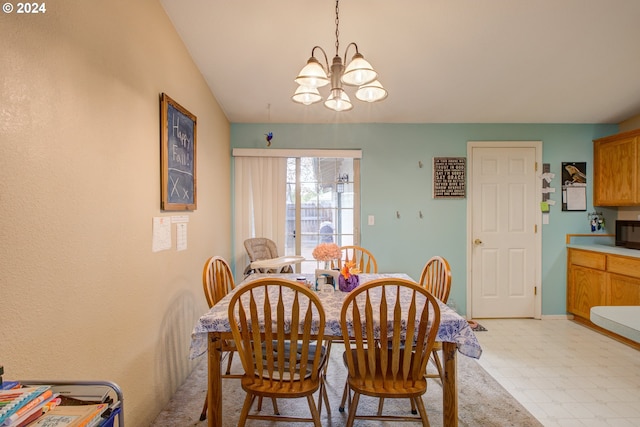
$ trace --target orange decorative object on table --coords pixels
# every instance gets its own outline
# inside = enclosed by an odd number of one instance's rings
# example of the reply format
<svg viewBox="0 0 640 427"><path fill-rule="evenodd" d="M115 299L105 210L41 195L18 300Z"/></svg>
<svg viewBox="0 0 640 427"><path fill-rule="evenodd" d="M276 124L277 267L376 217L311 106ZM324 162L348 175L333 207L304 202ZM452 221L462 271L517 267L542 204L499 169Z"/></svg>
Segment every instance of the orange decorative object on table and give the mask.
<svg viewBox="0 0 640 427"><path fill-rule="evenodd" d="M339 277L339 289L344 292L349 292L356 288L359 284L359 276L356 274L360 273L360 269L356 267L356 262L345 262L342 267L340 276Z"/></svg>

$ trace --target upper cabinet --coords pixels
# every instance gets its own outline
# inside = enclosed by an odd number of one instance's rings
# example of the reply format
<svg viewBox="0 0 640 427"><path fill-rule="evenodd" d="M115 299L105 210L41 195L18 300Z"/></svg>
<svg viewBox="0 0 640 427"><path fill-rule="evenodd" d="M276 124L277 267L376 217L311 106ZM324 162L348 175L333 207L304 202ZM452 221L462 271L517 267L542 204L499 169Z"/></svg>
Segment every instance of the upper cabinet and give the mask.
<svg viewBox="0 0 640 427"><path fill-rule="evenodd" d="M594 185L593 190L594 206L631 206L640 205L640 129L594 140Z"/></svg>

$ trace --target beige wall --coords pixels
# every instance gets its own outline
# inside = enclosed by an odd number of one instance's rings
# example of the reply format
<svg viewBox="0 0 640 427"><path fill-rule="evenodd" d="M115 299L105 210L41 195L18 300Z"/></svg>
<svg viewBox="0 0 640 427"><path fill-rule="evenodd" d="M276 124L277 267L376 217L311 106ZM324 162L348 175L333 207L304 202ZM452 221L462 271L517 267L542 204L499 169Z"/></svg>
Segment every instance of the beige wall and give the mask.
<svg viewBox="0 0 640 427"><path fill-rule="evenodd" d="M208 255L230 256L230 125L157 0L67 0L47 3L47 13L38 15L2 14L0 28L0 206L1 224L0 267L0 364L5 366L5 379L103 379L117 382L124 389L127 424L132 427L148 425L194 366L188 358L190 332L198 316L207 309L201 287L201 268ZM188 213L188 250L151 253L152 217L172 215L160 211L159 136L159 93L165 92L198 117L198 209Z"/></svg>
<svg viewBox="0 0 640 427"><path fill-rule="evenodd" d="M634 130L640 128L640 115L639 115L632 117L619 124L619 131L622 132Z"/></svg>

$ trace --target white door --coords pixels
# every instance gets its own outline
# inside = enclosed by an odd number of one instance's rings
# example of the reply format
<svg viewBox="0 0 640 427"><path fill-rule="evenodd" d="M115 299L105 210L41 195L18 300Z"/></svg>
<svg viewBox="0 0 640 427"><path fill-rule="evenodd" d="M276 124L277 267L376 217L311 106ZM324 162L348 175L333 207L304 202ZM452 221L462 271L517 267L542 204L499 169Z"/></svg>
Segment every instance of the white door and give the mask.
<svg viewBox="0 0 640 427"><path fill-rule="evenodd" d="M541 298L539 281L541 232L539 228L541 183L537 176L542 165L538 165L541 157L541 142L485 142L469 143L470 171L470 202L468 207L470 216L469 244L471 273L469 314L475 318L540 317Z"/></svg>

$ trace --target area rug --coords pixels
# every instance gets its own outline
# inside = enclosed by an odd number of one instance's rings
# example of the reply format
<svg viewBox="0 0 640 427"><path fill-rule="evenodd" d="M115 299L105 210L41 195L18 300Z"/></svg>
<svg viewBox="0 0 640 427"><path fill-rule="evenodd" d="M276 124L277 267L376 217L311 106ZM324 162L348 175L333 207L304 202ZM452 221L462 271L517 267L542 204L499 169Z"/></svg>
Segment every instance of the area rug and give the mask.
<svg viewBox="0 0 640 427"><path fill-rule="evenodd" d="M474 360L458 353L457 363L459 414L459 427L500 427L511 426L526 427L543 426ZM207 425L207 421L198 421L206 393L206 358L202 356L202 360L175 394L167 406L150 425L154 427L198 426L203 427ZM342 346L334 343L327 378L327 386L331 408L330 417L323 405L322 414L322 426L343 426L346 422L348 409L342 413L338 411L345 382L346 370L341 360ZM236 426L245 395L237 379L223 379L223 427ZM442 413L442 388L438 380L429 380L428 391L423 397L431 426L438 427L443 426ZM308 416L308 407L305 399L281 400L277 403L282 414ZM387 399L384 406L385 413L394 414L411 412L409 400ZM363 396L358 407L358 413L374 413L377 408L377 400ZM398 423L357 420L355 426L394 426ZM280 425L272 422L252 420L247 425L262 427ZM265 398L262 411L268 414L272 413L271 402ZM239 357L234 357L234 372L241 372Z"/></svg>

